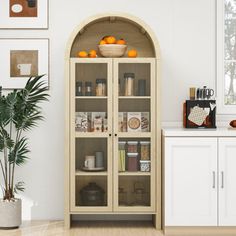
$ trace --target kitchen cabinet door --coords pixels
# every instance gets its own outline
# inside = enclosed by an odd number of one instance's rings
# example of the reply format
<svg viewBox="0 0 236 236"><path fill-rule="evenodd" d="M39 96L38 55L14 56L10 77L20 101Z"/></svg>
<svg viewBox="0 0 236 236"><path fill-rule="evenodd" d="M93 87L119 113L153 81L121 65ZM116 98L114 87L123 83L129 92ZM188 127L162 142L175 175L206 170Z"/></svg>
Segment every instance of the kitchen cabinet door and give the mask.
<svg viewBox="0 0 236 236"><path fill-rule="evenodd" d="M219 226L236 226L236 138L219 138Z"/></svg>
<svg viewBox="0 0 236 236"><path fill-rule="evenodd" d="M165 226L217 226L217 138L178 138L172 137L170 138L165 138L165 158L164 162L165 168Z"/></svg>

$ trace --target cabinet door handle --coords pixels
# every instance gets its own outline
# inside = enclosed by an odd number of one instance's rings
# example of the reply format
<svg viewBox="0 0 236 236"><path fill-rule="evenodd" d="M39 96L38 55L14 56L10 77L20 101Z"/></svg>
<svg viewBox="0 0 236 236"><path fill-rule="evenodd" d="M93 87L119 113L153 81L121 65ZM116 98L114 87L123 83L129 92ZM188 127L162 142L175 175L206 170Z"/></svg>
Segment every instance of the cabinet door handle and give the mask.
<svg viewBox="0 0 236 236"><path fill-rule="evenodd" d="M213 173L213 183L212 187L215 188L216 186L215 179L216 181L215 175L215 171L211 172Z"/></svg>
<svg viewBox="0 0 236 236"><path fill-rule="evenodd" d="M109 137L113 136L111 135L113 134L109 134Z"/></svg>
<svg viewBox="0 0 236 236"><path fill-rule="evenodd" d="M221 188L224 188L224 173L225 172L221 171Z"/></svg>

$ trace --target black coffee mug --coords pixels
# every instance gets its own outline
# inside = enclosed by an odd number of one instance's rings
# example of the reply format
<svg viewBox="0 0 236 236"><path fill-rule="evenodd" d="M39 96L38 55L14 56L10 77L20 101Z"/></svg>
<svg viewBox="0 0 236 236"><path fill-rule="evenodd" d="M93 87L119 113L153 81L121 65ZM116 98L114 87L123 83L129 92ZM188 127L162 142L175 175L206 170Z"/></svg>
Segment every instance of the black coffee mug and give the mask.
<svg viewBox="0 0 236 236"><path fill-rule="evenodd" d="M32 8L36 7L37 1L38 0L27 0L28 4L28 7L31 8Z"/></svg>

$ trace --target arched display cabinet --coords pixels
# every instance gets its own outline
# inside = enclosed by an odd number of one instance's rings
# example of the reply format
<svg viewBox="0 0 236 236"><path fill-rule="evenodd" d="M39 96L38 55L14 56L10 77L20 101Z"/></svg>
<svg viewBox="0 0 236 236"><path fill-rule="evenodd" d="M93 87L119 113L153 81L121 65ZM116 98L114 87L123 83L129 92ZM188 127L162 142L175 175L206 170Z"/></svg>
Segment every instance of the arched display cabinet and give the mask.
<svg viewBox="0 0 236 236"><path fill-rule="evenodd" d="M151 29L144 22L133 16L124 14L110 13L95 16L80 24L73 32L69 40L65 58L66 62L66 117L65 182L65 226L70 227L73 215L86 214L142 214L152 216L154 227L161 229L161 165L160 100L160 54L159 45ZM128 58L126 53L122 58L105 58L98 54L97 58L77 58L78 51L96 49L99 41L104 35L112 35L118 38L123 38L127 41L128 50L134 48L138 51L138 58ZM85 156L94 154L99 151L103 152L104 170L99 169L84 169ZM124 73L134 73L134 95L125 97L124 88ZM76 84L79 80L83 85L89 81L93 84L91 96L76 95ZM105 96L95 96L95 86L97 78L105 78L106 86ZM144 94L138 94L138 79L145 80ZM89 183L94 183L100 188L92 191L84 191ZM127 153L135 152L139 154L134 157L130 158ZM76 129L75 120L80 123ZM92 132L95 128L100 132ZM89 201L90 197L96 200ZM81 119L85 125L81 125Z"/></svg>

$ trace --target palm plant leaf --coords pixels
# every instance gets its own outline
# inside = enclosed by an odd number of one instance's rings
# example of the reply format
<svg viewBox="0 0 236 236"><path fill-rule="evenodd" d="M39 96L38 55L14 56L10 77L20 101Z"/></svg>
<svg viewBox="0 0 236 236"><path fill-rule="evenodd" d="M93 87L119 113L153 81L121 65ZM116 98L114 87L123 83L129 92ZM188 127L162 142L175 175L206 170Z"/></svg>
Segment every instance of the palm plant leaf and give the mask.
<svg viewBox="0 0 236 236"><path fill-rule="evenodd" d="M44 82L43 82L39 80L43 77L41 76L36 76L35 78L31 77L28 81L24 89L18 92L17 96L18 100L18 101L15 106L15 110L17 111L14 119L16 128L19 130L21 129L25 130L29 130L34 127L35 127L38 121L42 120L41 110L39 108L38 103L42 102L43 101L47 101L49 96L46 91L47 91L48 87L46 86Z"/></svg>
<svg viewBox="0 0 236 236"><path fill-rule="evenodd" d="M9 153L8 159L9 157L9 161L12 165L14 163L19 166L25 163L28 158L27 155L30 152L27 145L27 139L24 137L20 139L19 142L17 142L13 148Z"/></svg>
<svg viewBox="0 0 236 236"><path fill-rule="evenodd" d="M14 142L10 137L9 133L5 130L3 129L4 128L0 129L0 152L2 152L4 148L6 148L10 149L14 146Z"/></svg>
<svg viewBox="0 0 236 236"><path fill-rule="evenodd" d="M10 93L5 97L6 96L1 97L0 102L0 126L3 127L7 125L10 122L14 120L15 110L15 105L17 101L17 93L15 89L14 91Z"/></svg>

